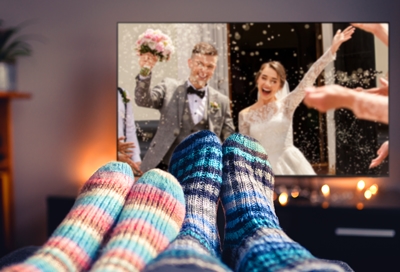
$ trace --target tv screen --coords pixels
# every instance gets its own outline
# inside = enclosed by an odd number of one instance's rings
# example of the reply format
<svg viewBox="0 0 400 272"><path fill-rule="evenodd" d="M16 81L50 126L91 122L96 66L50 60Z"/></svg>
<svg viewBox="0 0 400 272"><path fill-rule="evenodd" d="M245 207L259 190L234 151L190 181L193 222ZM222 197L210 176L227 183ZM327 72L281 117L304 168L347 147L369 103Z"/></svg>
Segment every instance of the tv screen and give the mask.
<svg viewBox="0 0 400 272"><path fill-rule="evenodd" d="M329 49L336 32L349 26L351 22L275 22L179 23L128 23L118 23L118 87L124 89L130 98L140 150L140 158L144 157L156 132L160 117L158 110L139 106L135 103L136 78L140 71L137 41L141 35L150 29L159 30L170 38L175 49L167 61L158 61L152 70L150 88L160 84L166 77L184 81L188 79L190 72L188 64L194 44L204 41L212 44L218 51L218 63L212 78L208 81L208 85L229 97L231 104L231 113L236 132L240 132L239 113L257 102L259 94L256 75L263 63L277 61L283 65L286 76L286 94L282 89L279 100L286 99L292 93L296 93L301 97L304 90L299 87L306 81L315 86L321 86L327 84L337 84L354 89L358 88L369 89L379 85L379 78L388 76L388 47L368 32L357 29L350 40L343 43L332 60L319 67L317 62ZM302 161L300 167L312 167L312 172L303 173L281 170L276 176L308 176L353 177L357 176L384 177L389 176L389 164L387 158L378 167L370 168L371 161L377 157L377 152L381 145L389 139L389 125L357 119L350 110L339 109L321 113L305 105L301 100L293 108L292 114L288 110L286 122L280 117L272 119L268 116L270 109L261 110L258 115L261 121L255 137L266 143L266 150L272 159L277 155L280 165L290 164L290 160ZM120 121L118 130L123 132L123 125ZM271 127L271 122L278 123ZM273 146L277 150L269 150ZM281 129L287 132L282 134Z"/></svg>

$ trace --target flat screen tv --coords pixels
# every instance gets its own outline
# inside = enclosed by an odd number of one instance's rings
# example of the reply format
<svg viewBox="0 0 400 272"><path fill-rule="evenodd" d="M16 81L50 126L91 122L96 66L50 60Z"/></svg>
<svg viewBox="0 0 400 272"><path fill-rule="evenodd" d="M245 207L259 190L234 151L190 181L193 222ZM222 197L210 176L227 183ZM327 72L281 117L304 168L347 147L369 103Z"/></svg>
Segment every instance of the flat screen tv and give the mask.
<svg viewBox="0 0 400 272"><path fill-rule="evenodd" d="M135 48L138 37L148 29L158 29L169 36L176 50L168 61L157 63L152 72L151 88L167 77L183 80L187 80L189 73L188 61L194 44L203 41L213 44L218 50L218 62L213 78L207 83L230 98L233 121L238 132L238 119L239 112L257 101L257 91L255 75L263 63L270 61L279 61L285 68L289 92L294 91L307 72L318 59L329 49L334 35L338 29L344 30L352 22L346 21L314 22L293 22L289 21L273 22L254 20L256 21L205 23L182 22L174 23L152 23L122 22L117 24L118 36L118 86L124 89L132 99L135 95L136 77L140 71L138 54ZM293 144L303 155L315 171L315 175L304 175L322 177L389 177L389 157L380 166L370 169L371 160L377 157L377 151L384 142L389 140L389 125L357 119L350 110L342 109L321 113L300 103L297 107L292 118L292 129ZM326 84L337 84L351 88L360 87L366 89L378 86L380 77L389 77L389 50L385 45L370 33L357 29L350 40L342 44L336 55L335 60L329 63L313 83L314 87ZM143 158L156 131L160 116L157 110L137 106L133 100L132 105L142 157ZM265 131L263 137L274 137L274 131ZM282 173L281 176L291 176L291 173Z"/></svg>

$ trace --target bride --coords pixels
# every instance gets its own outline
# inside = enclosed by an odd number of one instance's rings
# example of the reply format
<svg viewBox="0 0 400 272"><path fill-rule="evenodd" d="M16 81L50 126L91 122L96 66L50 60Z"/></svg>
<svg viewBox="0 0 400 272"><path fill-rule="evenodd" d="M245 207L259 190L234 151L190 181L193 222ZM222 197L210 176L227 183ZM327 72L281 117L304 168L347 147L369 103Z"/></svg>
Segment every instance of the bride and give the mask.
<svg viewBox="0 0 400 272"><path fill-rule="evenodd" d="M335 59L336 53L341 44L350 39L354 31L354 26L349 26L342 33L339 29L333 39L331 47L312 65L299 84L294 90L286 95L282 95L284 92L286 76L285 69L278 61L271 61L263 64L256 75L256 85L258 92L258 101L252 105L242 110L239 114L239 132L257 139L267 151L268 157L275 175L314 175L316 174L311 165L304 156L299 149L295 147L293 143L292 122L294 112L305 96L305 88L312 86L317 77L328 64Z"/></svg>

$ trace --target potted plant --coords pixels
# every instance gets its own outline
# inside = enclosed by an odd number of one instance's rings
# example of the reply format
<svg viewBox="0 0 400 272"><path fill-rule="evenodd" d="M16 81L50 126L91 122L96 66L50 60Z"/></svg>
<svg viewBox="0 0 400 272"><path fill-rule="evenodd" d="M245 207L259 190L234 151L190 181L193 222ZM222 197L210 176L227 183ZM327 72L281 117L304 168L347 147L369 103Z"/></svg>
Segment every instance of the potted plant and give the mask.
<svg viewBox="0 0 400 272"><path fill-rule="evenodd" d="M18 35L20 31L23 26L23 24L16 27L3 27L3 20L0 19L0 91L9 91L16 90L16 61L18 57L25 56L30 56L32 52L31 46L25 40L27 36Z"/></svg>

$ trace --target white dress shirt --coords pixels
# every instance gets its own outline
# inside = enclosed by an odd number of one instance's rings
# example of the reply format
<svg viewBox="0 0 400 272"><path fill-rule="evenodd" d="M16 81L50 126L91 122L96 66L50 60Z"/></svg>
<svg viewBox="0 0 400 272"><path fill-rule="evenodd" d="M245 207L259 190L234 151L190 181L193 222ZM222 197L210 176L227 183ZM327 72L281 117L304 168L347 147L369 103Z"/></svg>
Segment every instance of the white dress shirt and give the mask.
<svg viewBox="0 0 400 272"><path fill-rule="evenodd" d="M138 141L136 132L136 128L131 101L126 104L126 135L124 135L124 129L125 109L125 105L122 96L118 90L118 137L126 136L125 142L133 142L135 146L133 150L133 154L132 159L135 162L141 162L140 153L140 149Z"/></svg>
<svg viewBox="0 0 400 272"><path fill-rule="evenodd" d="M203 118L205 113L207 97L208 95L208 89L206 85L204 88L198 90L205 90L205 96L202 98L195 94L191 94L189 93L187 94L189 106L191 113L192 119L195 125L199 123ZM188 79L188 85L192 86L194 89L194 87L190 82Z"/></svg>

